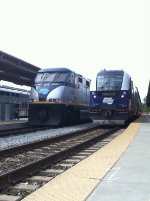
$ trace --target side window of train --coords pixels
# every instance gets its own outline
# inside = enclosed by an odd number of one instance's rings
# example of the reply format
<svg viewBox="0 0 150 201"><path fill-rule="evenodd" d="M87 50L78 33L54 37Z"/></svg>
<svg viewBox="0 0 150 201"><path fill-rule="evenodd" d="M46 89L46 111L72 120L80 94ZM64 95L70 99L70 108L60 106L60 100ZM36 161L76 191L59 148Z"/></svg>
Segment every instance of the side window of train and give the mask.
<svg viewBox="0 0 150 201"><path fill-rule="evenodd" d="M130 88L129 86L130 91L129 89L129 93L131 97L132 99L134 94L133 82L130 78Z"/></svg>
<svg viewBox="0 0 150 201"><path fill-rule="evenodd" d="M130 78L129 85L129 89L131 92L132 88L132 82Z"/></svg>
<svg viewBox="0 0 150 201"><path fill-rule="evenodd" d="M131 79L131 89L133 89L133 81Z"/></svg>
<svg viewBox="0 0 150 201"><path fill-rule="evenodd" d="M80 85L81 83L82 85L83 79L80 75L77 75L75 78L75 83L76 87L79 87Z"/></svg>
<svg viewBox="0 0 150 201"><path fill-rule="evenodd" d="M0 95L5 95L5 91L0 91Z"/></svg>
<svg viewBox="0 0 150 201"><path fill-rule="evenodd" d="M83 81L82 77L79 76L78 82L81 83L83 83Z"/></svg>
<svg viewBox="0 0 150 201"><path fill-rule="evenodd" d="M90 82L88 81L86 81L86 87L89 88L90 86Z"/></svg>

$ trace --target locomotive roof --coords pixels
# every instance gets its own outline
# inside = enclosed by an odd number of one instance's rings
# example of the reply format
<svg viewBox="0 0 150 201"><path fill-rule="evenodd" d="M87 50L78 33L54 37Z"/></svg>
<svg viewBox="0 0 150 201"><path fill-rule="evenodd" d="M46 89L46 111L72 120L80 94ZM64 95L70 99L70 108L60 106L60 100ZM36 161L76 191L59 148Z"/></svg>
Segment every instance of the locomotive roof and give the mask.
<svg viewBox="0 0 150 201"><path fill-rule="evenodd" d="M126 72L122 70L104 70L106 69L99 71L98 74L105 73L103 74L108 73L112 74L111 73L113 74L118 73L122 74Z"/></svg>
<svg viewBox="0 0 150 201"><path fill-rule="evenodd" d="M74 72L67 68L44 68L46 69L42 69L37 72L67 72L65 73L70 72Z"/></svg>
<svg viewBox="0 0 150 201"><path fill-rule="evenodd" d="M128 80L129 78L130 80L131 76L123 70L104 70L106 69L100 71L100 73L99 71L97 75L104 74L121 74L125 76L125 78L126 76Z"/></svg>
<svg viewBox="0 0 150 201"><path fill-rule="evenodd" d="M70 73L74 72L76 75L79 75L83 78L90 82L91 80L87 78L86 78L80 74L78 74L71 70L67 68L44 68L46 69L42 69L38 71L38 73L42 73L46 72L44 73L49 72L57 72Z"/></svg>

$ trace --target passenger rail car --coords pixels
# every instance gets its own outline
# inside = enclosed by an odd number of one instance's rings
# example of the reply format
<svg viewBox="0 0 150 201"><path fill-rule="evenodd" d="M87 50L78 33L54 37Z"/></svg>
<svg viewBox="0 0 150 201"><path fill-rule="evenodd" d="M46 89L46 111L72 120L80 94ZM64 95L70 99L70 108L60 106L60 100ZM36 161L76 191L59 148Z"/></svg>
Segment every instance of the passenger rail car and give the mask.
<svg viewBox="0 0 150 201"><path fill-rule="evenodd" d="M28 113L29 95L29 91L27 90L22 89L9 86L1 85L0 88L0 120L4 121L8 120L12 120L16 118L15 116L15 112L17 109L18 113L18 117L21 118L26 118L28 117Z"/></svg>
<svg viewBox="0 0 150 201"><path fill-rule="evenodd" d="M62 123L69 122L73 122L83 120L90 119L90 80L66 68L50 68L44 69L38 71L33 87L31 89L30 97L29 112L29 121L28 119L30 125L58 125Z"/></svg>
<svg viewBox="0 0 150 201"><path fill-rule="evenodd" d="M139 94L137 87L133 87L133 82L128 74L122 70L102 70L97 74L96 83L96 91L91 91L90 94L91 115L91 119L95 122L98 122L104 124L116 124L123 125L130 120L139 116L141 112L141 102Z"/></svg>

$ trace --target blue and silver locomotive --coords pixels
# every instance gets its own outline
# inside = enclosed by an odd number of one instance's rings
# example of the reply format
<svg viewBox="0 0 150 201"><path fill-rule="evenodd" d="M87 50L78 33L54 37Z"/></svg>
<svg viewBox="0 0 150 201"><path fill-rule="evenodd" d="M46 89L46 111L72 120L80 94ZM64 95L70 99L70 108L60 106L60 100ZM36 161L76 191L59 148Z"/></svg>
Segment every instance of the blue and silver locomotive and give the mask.
<svg viewBox="0 0 150 201"><path fill-rule="evenodd" d="M29 121L28 119L30 125L58 125L62 123L68 122L72 122L89 119L90 113L90 80L85 78L79 74L76 73L66 68L49 68L45 69L39 70L35 79L35 83L31 89L30 97L29 112Z"/></svg>
<svg viewBox="0 0 150 201"><path fill-rule="evenodd" d="M91 91L90 93L91 115L91 119L95 122L99 123L112 124L118 124L122 125L124 124L129 120L140 115L141 111L141 102L139 94L137 87L133 87L133 82L129 74L122 70L102 70L97 74L96 83L96 91Z"/></svg>

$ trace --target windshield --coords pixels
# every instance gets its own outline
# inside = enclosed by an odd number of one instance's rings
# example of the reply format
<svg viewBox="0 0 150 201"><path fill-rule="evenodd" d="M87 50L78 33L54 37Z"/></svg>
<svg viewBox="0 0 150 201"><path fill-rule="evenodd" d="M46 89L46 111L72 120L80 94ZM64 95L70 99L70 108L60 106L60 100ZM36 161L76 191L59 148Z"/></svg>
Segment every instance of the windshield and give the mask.
<svg viewBox="0 0 150 201"><path fill-rule="evenodd" d="M120 90L122 85L123 75L122 75L107 74L103 75L99 75L97 78L97 89L98 91L111 90Z"/></svg>
<svg viewBox="0 0 150 201"><path fill-rule="evenodd" d="M67 78L68 74L69 73L60 73L54 72L56 73L38 73L35 79L35 83L44 82L65 82Z"/></svg>

